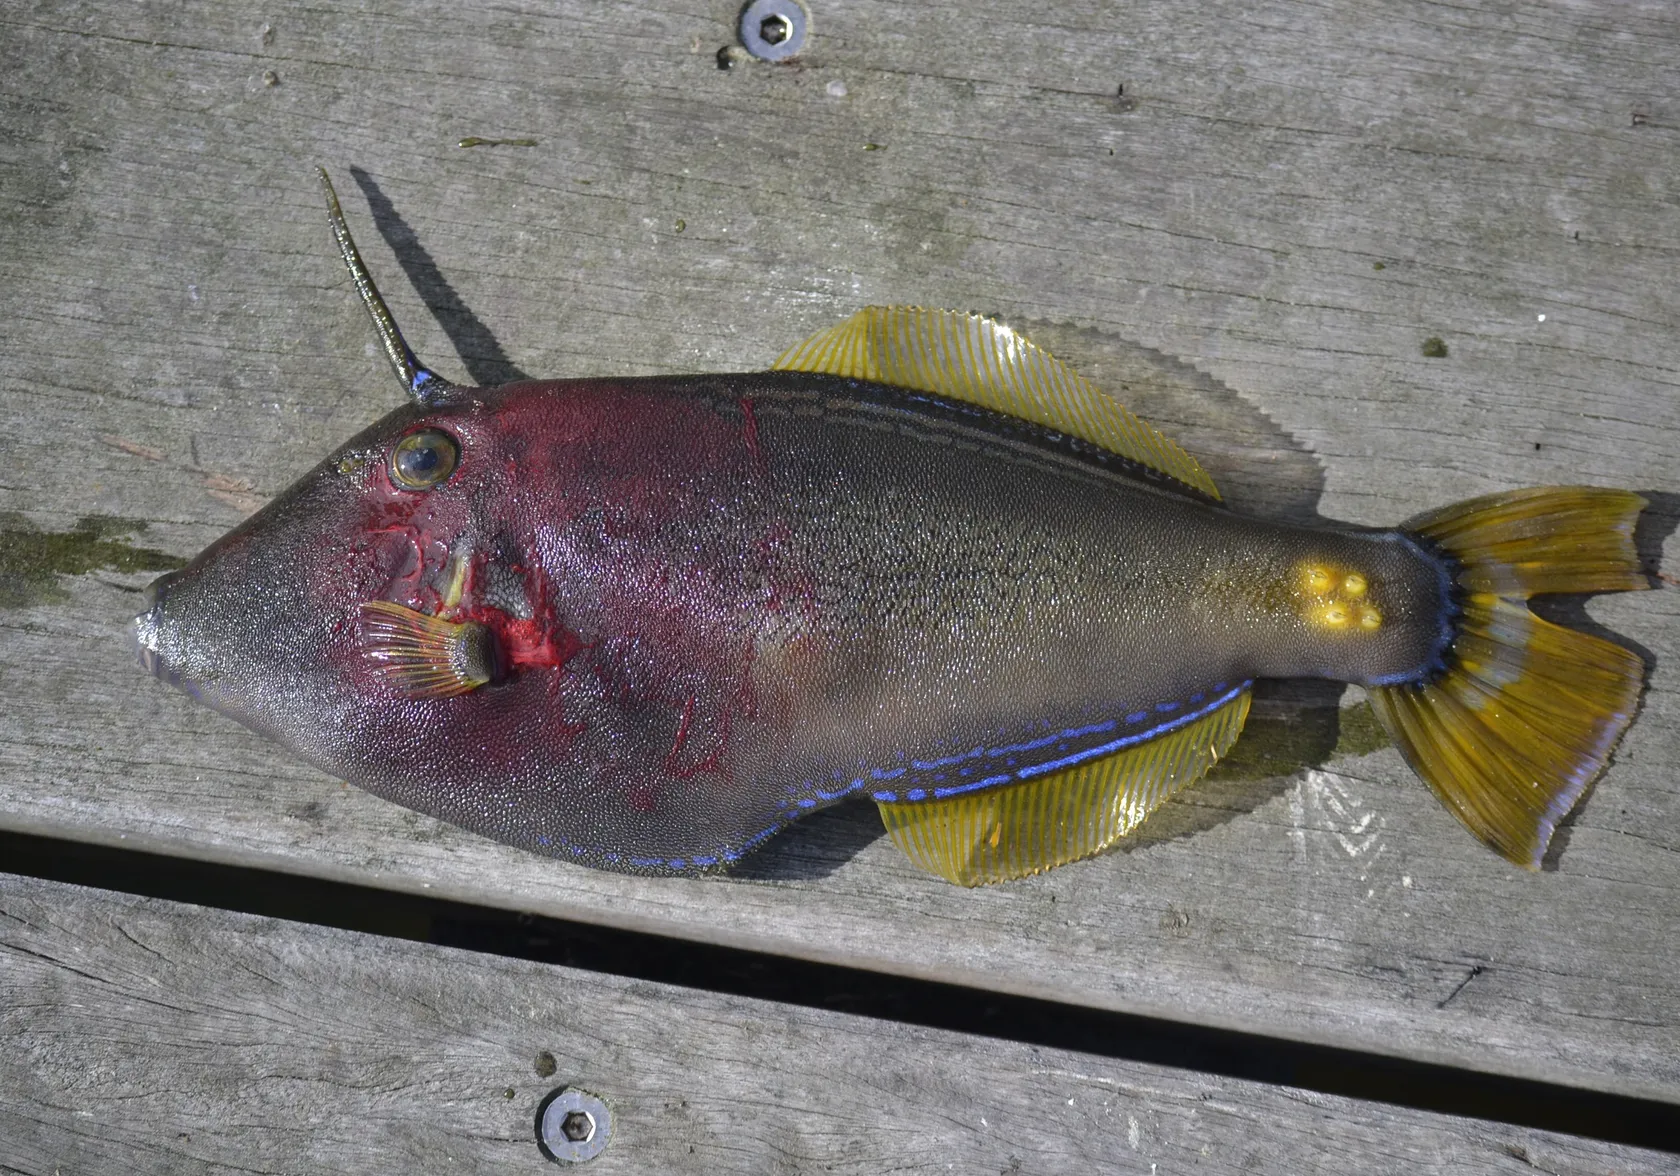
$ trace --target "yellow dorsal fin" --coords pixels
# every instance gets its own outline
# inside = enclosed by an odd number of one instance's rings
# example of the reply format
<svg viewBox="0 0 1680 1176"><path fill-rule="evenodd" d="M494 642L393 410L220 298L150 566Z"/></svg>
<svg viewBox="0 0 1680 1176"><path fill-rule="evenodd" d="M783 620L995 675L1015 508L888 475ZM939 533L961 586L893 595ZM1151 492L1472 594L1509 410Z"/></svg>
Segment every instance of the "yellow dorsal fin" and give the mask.
<svg viewBox="0 0 1680 1176"><path fill-rule="evenodd" d="M1211 478L1188 453L1068 367L1006 325L977 315L915 307L869 307L797 344L778 358L772 369L839 375L927 392L1001 412L1077 438L1148 467L1216 500L1221 497Z"/></svg>
<svg viewBox="0 0 1680 1176"><path fill-rule="evenodd" d="M1250 694L1246 689L1217 710L1153 740L1082 765L1021 783L949 799L914 803L879 803L883 821L894 842L916 865L960 885L973 886L1027 876L1101 852L1137 827L1172 794L1204 775L1224 756L1240 734L1249 710Z"/></svg>

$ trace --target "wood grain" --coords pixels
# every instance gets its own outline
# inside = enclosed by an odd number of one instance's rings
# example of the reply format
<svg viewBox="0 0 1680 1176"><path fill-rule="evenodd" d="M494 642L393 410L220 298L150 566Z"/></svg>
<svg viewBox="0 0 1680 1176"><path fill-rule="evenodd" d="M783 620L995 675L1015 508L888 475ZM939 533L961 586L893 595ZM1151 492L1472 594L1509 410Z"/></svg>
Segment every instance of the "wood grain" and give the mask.
<svg viewBox="0 0 1680 1176"><path fill-rule="evenodd" d="M138 7L37 0L0 11L0 508L49 533L87 516L145 521L132 543L187 557L396 400L325 230L311 165L332 166L363 244L417 350L447 375L475 379L750 368L864 303L921 303L1000 313L1110 386L1150 354L1198 395L1187 400L1149 378L1126 394L1238 479L1238 502L1384 525L1448 500L1520 484L1587 481L1656 491L1651 556L1680 516L1676 152L1680 135L1680 17L1664 3L1284 3L814 4L810 52L798 66L717 68L734 3L319 4L290 13L237 1ZM1194 788L1122 852L1017 885L963 893L909 869L862 808L818 818L731 879L654 881L595 874L498 847L344 788L137 673L123 637L145 575L109 570L59 580L63 598L0 611L0 825L366 883L1680 1102L1680 675L1680 596L1669 591L1592 602L1588 615L1648 653L1652 675L1639 720L1542 876L1525 876L1473 842L1389 750ZM534 138L538 147L457 148L467 135Z"/></svg>
<svg viewBox="0 0 1680 1176"><path fill-rule="evenodd" d="M1675 1157L1538 1131L876 1021L0 875L0 1090L0 1171L166 1173L554 1172L535 1144L537 1108L553 1088L577 1085L607 1101L614 1129L591 1173L1157 1172L1203 1169L1252 1172L1484 1173L1639 1174L1680 1171Z"/></svg>

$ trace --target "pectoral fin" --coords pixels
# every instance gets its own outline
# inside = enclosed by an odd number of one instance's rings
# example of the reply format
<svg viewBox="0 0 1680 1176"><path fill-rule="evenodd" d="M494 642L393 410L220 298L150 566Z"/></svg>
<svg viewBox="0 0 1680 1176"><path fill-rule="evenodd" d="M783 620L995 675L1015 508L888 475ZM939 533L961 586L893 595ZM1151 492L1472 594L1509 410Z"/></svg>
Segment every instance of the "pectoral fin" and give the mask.
<svg viewBox="0 0 1680 1176"><path fill-rule="evenodd" d="M387 601L374 601L363 604L362 645L377 674L406 694L419 698L438 698L467 693L496 679L499 660L494 634L484 625L473 622L451 622Z"/></svg>
<svg viewBox="0 0 1680 1176"><path fill-rule="evenodd" d="M1250 693L1244 690L1216 711L1150 741L1097 760L1025 782L943 800L879 804L883 820L894 841L916 865L960 885L973 886L1027 876L1101 852L1133 830L1175 792L1207 773L1238 738L1249 711Z"/></svg>

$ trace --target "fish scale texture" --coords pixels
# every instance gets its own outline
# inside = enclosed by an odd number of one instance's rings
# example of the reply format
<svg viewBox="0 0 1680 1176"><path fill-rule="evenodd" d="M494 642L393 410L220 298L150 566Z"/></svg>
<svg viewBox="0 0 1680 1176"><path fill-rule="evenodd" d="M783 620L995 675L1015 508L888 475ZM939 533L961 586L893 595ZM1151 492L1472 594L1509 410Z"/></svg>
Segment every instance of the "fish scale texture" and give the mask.
<svg viewBox="0 0 1680 1176"><path fill-rule="evenodd" d="M923 395L828 375L769 374L542 383L455 390L436 406L405 406L370 428L161 587L148 629L160 673L332 773L388 798L513 844L611 869L658 872L705 869L734 860L796 817L852 794L912 803L1072 762L1176 722L1252 677L1317 675L1368 683L1421 674L1441 653L1447 604L1441 564L1400 533L1305 529L1263 523L1148 485L1039 427ZM371 599L489 628L508 668L500 681L451 697L412 697L378 676L359 611ZM443 429L460 444L460 466L444 484L420 492L393 485L386 463L393 444L420 427ZM1362 602L1386 618L1380 629L1330 628L1302 604L1302 568L1358 569Z"/></svg>

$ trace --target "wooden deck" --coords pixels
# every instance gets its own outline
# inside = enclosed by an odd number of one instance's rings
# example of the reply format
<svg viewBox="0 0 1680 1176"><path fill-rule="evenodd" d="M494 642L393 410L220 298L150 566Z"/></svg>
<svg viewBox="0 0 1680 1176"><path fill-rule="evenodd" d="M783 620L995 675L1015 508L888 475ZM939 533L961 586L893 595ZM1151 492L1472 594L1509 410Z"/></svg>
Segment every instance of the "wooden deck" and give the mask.
<svg viewBox="0 0 1680 1176"><path fill-rule="evenodd" d="M1200 1169L1288 1174L1350 1171L1452 1176L1484 1173L1641 1176L1676 1171L1671 1154L1170 1069L738 998L0 875L0 1027L9 1046L0 1056L0 1172L244 1173L543 1172L534 1140L535 1106L558 1085L582 1089L607 1099L613 1122L606 1150L587 1170L601 1173L1170 1172Z"/></svg>
<svg viewBox="0 0 1680 1176"><path fill-rule="evenodd" d="M1262 706L1247 760L1175 801L1126 850L1019 884L965 892L914 871L863 807L818 816L726 880L646 880L589 872L498 846L341 786L136 670L123 632L153 571L191 555L397 400L325 228L313 165L332 168L360 242L417 351L450 378L747 370L865 303L934 304L1001 314L1203 454L1239 509L1385 525L1444 502L1515 485L1589 481L1651 493L1645 551L1680 577L1680 284L1680 11L1662 3L1166 2L956 5L812 0L811 45L796 65L718 64L738 9L732 2L317 5L293 11L233 2L138 5L21 0L0 16L0 828L411 892L1678 1104L1680 1097L1680 592L1594 599L1585 615L1645 653L1651 676L1640 719L1537 877L1479 847L1368 728L1358 696L1293 691ZM195 1171L536 1170L535 1101L572 1072L627 1109L600 1171L1179 1170L1517 1171L1542 1152L1550 1171L1677 1171L1676 1157L1043 1050L674 990L9 878L0 879L0 1027L25 1048L0 1050L0 1171ZM541 1039L567 1072L539 1083L527 1057ZM136 1124L131 1151L111 1152L111 1124ZM248 1150L213 1138L230 1121L249 1133ZM472 135L537 145L458 146Z"/></svg>

